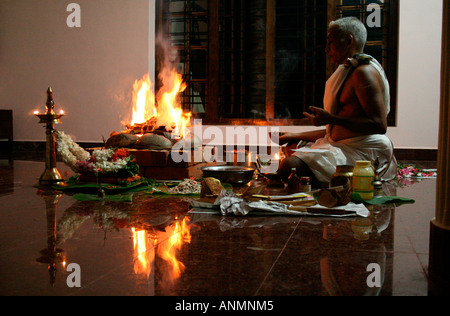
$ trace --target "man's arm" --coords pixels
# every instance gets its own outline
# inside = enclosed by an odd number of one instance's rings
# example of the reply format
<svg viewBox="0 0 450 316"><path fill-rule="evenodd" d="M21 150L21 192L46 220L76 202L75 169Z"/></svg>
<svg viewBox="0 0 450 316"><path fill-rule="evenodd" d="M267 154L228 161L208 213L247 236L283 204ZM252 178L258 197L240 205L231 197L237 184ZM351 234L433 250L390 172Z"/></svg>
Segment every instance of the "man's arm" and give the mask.
<svg viewBox="0 0 450 316"><path fill-rule="evenodd" d="M288 133L283 135L279 137L279 143L280 145L289 144L293 144L293 143L297 144L301 141L314 142L319 139L325 137L326 133L326 130L318 130L314 131L311 131L299 133Z"/></svg>

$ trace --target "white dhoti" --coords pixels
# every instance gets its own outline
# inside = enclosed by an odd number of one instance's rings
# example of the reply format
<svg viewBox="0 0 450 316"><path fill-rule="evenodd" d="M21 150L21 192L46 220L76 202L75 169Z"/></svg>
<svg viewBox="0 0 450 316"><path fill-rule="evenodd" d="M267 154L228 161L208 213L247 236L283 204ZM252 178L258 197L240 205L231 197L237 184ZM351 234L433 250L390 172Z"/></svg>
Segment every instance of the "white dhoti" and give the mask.
<svg viewBox="0 0 450 316"><path fill-rule="evenodd" d="M307 164L316 177L318 181L326 183L330 182L333 176L336 171L336 167L342 165L350 165L354 166L356 161L375 161L378 157L382 167L385 163L389 163L388 169L382 176L382 181L388 181L393 179L397 172L397 163L395 158L393 145L389 138L385 135L372 135L362 136L335 142L330 138L330 126L327 126L327 137L318 140L314 143L309 143L305 147L298 149L294 155ZM324 109L331 113L336 113L339 103L340 93L341 89L347 78L351 73L352 67L357 67L359 61L355 58L350 60L348 65L340 65L336 71L327 82L325 90L324 101ZM383 90L386 115L390 112L389 83L382 67L374 58L369 63L380 73L384 86Z"/></svg>
<svg viewBox="0 0 450 316"><path fill-rule="evenodd" d="M378 157L381 164L390 163L389 167L382 177L384 181L392 180L395 176L397 171L397 163L393 151L393 145L387 136L383 135L367 135L348 139L337 142L332 141L328 136L297 150L294 155L298 157L307 164L316 177L318 181L325 183L329 183L336 171L336 166L347 165L355 166L356 161L375 161Z"/></svg>

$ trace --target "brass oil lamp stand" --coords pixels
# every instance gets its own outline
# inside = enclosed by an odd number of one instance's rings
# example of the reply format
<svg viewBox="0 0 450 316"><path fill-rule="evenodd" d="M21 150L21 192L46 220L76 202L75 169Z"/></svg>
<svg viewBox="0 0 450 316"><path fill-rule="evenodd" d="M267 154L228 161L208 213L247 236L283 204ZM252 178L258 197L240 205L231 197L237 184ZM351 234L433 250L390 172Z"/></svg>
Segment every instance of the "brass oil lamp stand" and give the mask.
<svg viewBox="0 0 450 316"><path fill-rule="evenodd" d="M46 104L47 112L44 114L35 114L40 120L40 124L46 124L46 146L45 169L39 180L39 185L54 185L52 184L64 185L64 181L60 173L56 167L56 151L55 130L54 125L61 123L61 118L65 114L56 114L54 111L55 104L53 98L53 90L49 87L47 91L47 100Z"/></svg>

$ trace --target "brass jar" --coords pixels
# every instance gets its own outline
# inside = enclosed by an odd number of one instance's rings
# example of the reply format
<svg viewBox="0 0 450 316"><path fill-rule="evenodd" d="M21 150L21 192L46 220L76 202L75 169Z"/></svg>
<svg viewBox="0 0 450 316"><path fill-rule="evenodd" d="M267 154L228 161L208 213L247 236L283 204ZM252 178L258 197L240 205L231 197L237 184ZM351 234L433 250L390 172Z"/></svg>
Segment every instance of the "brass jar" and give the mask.
<svg viewBox="0 0 450 316"><path fill-rule="evenodd" d="M349 179L349 180L352 185L353 178L353 174L354 166L348 165L341 165L336 167L336 171L333 177L338 177L343 176Z"/></svg>

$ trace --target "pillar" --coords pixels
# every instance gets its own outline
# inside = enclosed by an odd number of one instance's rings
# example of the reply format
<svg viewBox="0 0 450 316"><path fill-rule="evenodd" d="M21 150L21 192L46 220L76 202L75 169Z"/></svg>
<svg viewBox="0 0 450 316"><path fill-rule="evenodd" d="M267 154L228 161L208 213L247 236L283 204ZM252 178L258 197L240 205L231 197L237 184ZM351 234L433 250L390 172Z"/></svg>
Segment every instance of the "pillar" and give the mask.
<svg viewBox="0 0 450 316"><path fill-rule="evenodd" d="M450 184L450 165L449 161L450 153L450 65L449 61L450 51L450 27L449 23L450 7L450 1L446 0L442 2L444 6L443 27L442 64L440 119L438 161L438 172L436 202L436 216L432 219L430 227L429 277L430 279L429 294L434 295L450 294Z"/></svg>

